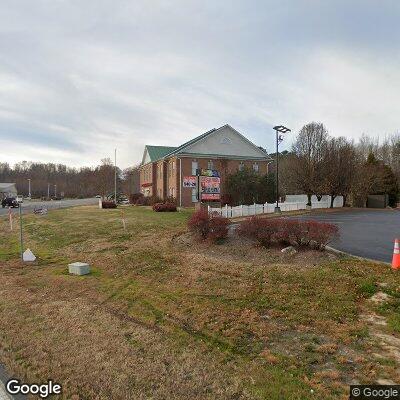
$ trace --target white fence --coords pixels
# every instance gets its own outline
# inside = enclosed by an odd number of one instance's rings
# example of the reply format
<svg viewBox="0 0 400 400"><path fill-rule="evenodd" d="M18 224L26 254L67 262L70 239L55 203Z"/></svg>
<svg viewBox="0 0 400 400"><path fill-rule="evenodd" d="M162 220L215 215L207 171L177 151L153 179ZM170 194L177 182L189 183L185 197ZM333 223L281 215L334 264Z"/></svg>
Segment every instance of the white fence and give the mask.
<svg viewBox="0 0 400 400"><path fill-rule="evenodd" d="M210 213L216 213L224 217L231 218L236 217L251 216L263 214L274 213L276 203L270 204L269 202L264 204L240 205L241 206L232 207L227 205L221 208L217 208L209 206L207 211ZM293 202L286 202L280 203L278 204L282 212L289 211L305 210L306 208L307 201ZM312 202L311 209L330 208L330 198L329 201L319 201ZM334 207L341 207L340 202L334 202Z"/></svg>

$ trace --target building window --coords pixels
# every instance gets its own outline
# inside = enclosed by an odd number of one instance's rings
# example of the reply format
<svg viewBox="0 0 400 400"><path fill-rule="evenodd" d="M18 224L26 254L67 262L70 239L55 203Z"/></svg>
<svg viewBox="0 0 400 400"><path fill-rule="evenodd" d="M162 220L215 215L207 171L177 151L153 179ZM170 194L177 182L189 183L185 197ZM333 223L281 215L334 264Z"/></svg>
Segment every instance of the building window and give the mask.
<svg viewBox="0 0 400 400"><path fill-rule="evenodd" d="M208 161L208 166L206 167L210 170L213 170L213 161L211 160Z"/></svg>
<svg viewBox="0 0 400 400"><path fill-rule="evenodd" d="M192 174L193 176L197 174L198 164L197 160L192 160Z"/></svg>
<svg viewBox="0 0 400 400"><path fill-rule="evenodd" d="M194 188L192 190L192 202L198 202L197 195L197 190L198 189Z"/></svg>
<svg viewBox="0 0 400 400"><path fill-rule="evenodd" d="M176 188L171 188L171 195L174 199L175 195L175 190L174 189Z"/></svg>
<svg viewBox="0 0 400 400"><path fill-rule="evenodd" d="M244 166L243 162L240 162L239 167L238 166L239 171L243 171L244 170Z"/></svg>
<svg viewBox="0 0 400 400"><path fill-rule="evenodd" d="M258 163L254 163L253 166L253 171L257 173L259 172L259 167Z"/></svg>

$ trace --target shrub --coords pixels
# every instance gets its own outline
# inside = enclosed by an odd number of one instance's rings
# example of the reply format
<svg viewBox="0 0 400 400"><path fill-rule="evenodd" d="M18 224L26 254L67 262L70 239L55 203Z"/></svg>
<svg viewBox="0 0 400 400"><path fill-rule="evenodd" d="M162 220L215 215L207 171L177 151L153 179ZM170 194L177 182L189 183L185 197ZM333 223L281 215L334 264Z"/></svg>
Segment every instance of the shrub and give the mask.
<svg viewBox="0 0 400 400"><path fill-rule="evenodd" d="M277 219L270 219L257 217L253 217L249 219L241 222L237 232L239 236L246 237L257 241L263 246L267 247L274 241L279 241L281 236L282 224L281 220Z"/></svg>
<svg viewBox="0 0 400 400"><path fill-rule="evenodd" d="M203 239L206 239L209 233L210 225L209 227L210 222L210 218L208 213L205 209L201 209L192 214L188 221L188 226L189 230L193 232L197 235Z"/></svg>
<svg viewBox="0 0 400 400"><path fill-rule="evenodd" d="M115 202L111 201L102 201L102 208L105 209L110 209L117 208L117 204L116 206Z"/></svg>
<svg viewBox="0 0 400 400"><path fill-rule="evenodd" d="M267 247L273 243L284 244L282 245L290 244L296 246L310 246L318 248L324 248L332 239L338 235L338 227L332 224L315 221L304 221L295 219L275 218L267 218L253 217L241 222L237 232L238 236L246 237L255 240L262 246Z"/></svg>
<svg viewBox="0 0 400 400"><path fill-rule="evenodd" d="M209 228L208 239L213 242L219 242L227 237L229 228L229 221L227 218L219 216L211 216L209 224Z"/></svg>
<svg viewBox="0 0 400 400"><path fill-rule="evenodd" d="M175 204L171 203L155 203L152 208L153 208L154 211L159 212L176 212L177 210L177 208Z"/></svg>
<svg viewBox="0 0 400 400"><path fill-rule="evenodd" d="M168 196L164 201L164 203L169 203L177 205L177 201L175 197L171 196Z"/></svg>
<svg viewBox="0 0 400 400"><path fill-rule="evenodd" d="M228 233L229 221L227 218L219 216L210 215L206 210L202 209L197 211L189 218L188 223L189 230L195 233L199 237L204 240L208 239L213 242L217 242L227 237Z"/></svg>
<svg viewBox="0 0 400 400"><path fill-rule="evenodd" d="M335 238L339 236L338 226L330 223L326 223L322 222L309 220L310 221L304 221L306 225L306 233L304 236L305 241L309 246L310 242L314 241L316 245L320 248L324 248L327 244Z"/></svg>

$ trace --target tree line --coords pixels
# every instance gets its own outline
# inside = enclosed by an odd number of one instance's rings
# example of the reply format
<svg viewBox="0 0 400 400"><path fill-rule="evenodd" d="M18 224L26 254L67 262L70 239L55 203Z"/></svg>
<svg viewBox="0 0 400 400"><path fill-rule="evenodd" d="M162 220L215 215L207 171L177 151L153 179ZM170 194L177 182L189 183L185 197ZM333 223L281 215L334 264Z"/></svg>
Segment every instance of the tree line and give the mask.
<svg viewBox="0 0 400 400"><path fill-rule="evenodd" d="M387 194L389 198L389 205L395 206L398 200L399 192L398 182L400 177L400 138L397 134L389 137L380 146L379 141L364 135L357 143L344 137L331 137L323 123L311 122L303 127L298 134L290 152L283 156L281 162L281 185L283 194L306 194L310 205L312 195L316 195L318 199L327 194L331 196L331 207L336 196L343 196L344 204L365 207L368 194Z"/></svg>
<svg viewBox="0 0 400 400"><path fill-rule="evenodd" d="M365 207L368 194L387 194L389 198L389 205L395 206L399 197L400 163L400 135L394 135L387 137L381 144L377 139L364 135L357 143L344 137L331 137L323 123L312 122L302 127L295 138L294 143L290 151L285 151L280 154L279 182L280 196L284 196L288 194L306 194L310 206L313 194L320 200L323 195L331 195L331 208L336 196L343 196L344 204L361 207ZM264 176L260 176L252 170L239 171L227 177L224 188L225 196L223 202L235 205L244 204L274 202L276 197L275 190L275 166L271 164L270 173ZM275 159L275 154L271 154L271 158Z"/></svg>
<svg viewBox="0 0 400 400"><path fill-rule="evenodd" d="M29 191L29 178L31 183L31 193L32 197L39 198L50 196L51 197L58 197L79 198L92 197L96 195L106 196L114 192L114 175L115 171L113 163L109 158L101 159L100 164L94 167L73 168L62 164L30 162L24 161L16 164L12 167L7 163L0 163L0 182L8 182L16 184L18 193L28 197ZM136 169L132 168L124 170L117 168L117 191L128 194L133 193L137 178Z"/></svg>

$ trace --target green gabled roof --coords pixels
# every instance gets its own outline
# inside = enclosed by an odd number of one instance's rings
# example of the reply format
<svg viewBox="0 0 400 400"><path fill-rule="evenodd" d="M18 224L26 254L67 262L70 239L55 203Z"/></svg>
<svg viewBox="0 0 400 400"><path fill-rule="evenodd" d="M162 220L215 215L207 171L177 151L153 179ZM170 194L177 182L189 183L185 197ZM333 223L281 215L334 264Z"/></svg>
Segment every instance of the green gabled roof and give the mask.
<svg viewBox="0 0 400 400"><path fill-rule="evenodd" d="M163 146L156 146L146 145L146 148L148 152L151 162L157 161L158 160L162 158L169 153L175 150L176 148L177 147Z"/></svg>

